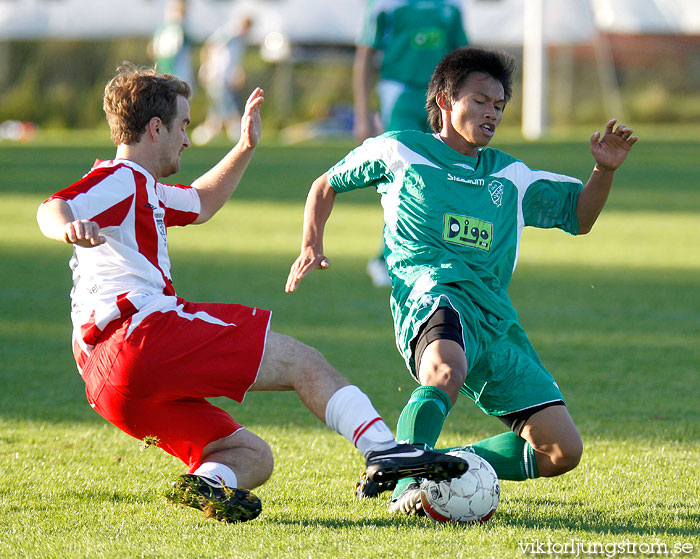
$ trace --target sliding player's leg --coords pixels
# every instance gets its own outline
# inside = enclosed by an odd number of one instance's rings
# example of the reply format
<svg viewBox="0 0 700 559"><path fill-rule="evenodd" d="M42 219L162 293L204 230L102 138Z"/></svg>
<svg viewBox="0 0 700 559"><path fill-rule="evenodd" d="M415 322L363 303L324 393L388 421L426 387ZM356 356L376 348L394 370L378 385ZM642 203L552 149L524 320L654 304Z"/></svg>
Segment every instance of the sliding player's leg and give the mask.
<svg viewBox="0 0 700 559"><path fill-rule="evenodd" d="M393 488L396 481L409 475L433 479L448 479L465 471L466 465L462 460L406 445L397 444L392 433L365 394L336 371L318 351L290 337L269 331L264 355L258 376L250 390L295 390L302 401L314 415L347 439L362 453L366 460L368 478L379 484L381 490Z"/></svg>

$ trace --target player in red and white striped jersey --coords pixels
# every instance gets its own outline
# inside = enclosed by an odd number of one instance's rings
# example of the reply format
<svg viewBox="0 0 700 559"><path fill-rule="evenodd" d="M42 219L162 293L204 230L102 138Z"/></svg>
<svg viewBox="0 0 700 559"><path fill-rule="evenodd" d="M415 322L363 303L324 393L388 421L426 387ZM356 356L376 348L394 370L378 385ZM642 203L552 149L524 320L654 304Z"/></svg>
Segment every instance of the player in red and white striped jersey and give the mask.
<svg viewBox="0 0 700 559"><path fill-rule="evenodd" d="M136 327L144 316L154 311L174 306L175 292L171 280L166 231L166 226L187 225L199 216L200 202L195 188L161 184L141 165L126 159L109 161L96 161L95 167L81 180L52 196L49 200L64 200L74 216L86 216L99 227L102 242L96 246L82 247L78 244L70 265L73 270L72 315L74 326L74 347L76 360L80 369L108 324L117 319L131 317L131 328ZM76 226L86 226L83 221Z"/></svg>
<svg viewBox="0 0 700 559"><path fill-rule="evenodd" d="M242 402L247 390L296 390L303 402L317 417L351 441L366 458L368 476L387 489L407 475L444 479L466 470L464 461L398 443L365 394L348 383L317 351L289 337L269 331L270 311L242 305L188 302L177 296L171 279L166 228L203 223L213 216L235 191L260 139L263 92L259 87L249 96L242 119L240 141L211 169L188 186L160 184L159 180L179 171L182 151L190 145L186 130L190 120L189 85L173 76L156 74L154 70L125 65L105 88L104 107L117 150L115 160L98 162L84 178L51 196L39 208L37 218L42 232L49 238L74 245L71 267L73 273L72 308L74 353L90 405L103 417L133 437L155 443L187 464L190 473L179 477L170 495L175 502L208 510L220 521L244 521L256 517L262 508L259 499L239 486L253 488L267 481L274 463L268 444L236 422L228 413L208 402L205 398L223 396Z"/></svg>

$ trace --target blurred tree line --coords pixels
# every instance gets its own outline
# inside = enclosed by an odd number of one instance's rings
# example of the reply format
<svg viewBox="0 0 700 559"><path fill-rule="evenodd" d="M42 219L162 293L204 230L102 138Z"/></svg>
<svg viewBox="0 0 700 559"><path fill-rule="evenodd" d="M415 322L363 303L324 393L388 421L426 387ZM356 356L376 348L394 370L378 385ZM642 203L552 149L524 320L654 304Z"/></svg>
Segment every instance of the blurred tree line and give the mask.
<svg viewBox="0 0 700 559"><path fill-rule="evenodd" d="M593 46L555 47L549 49L549 122L554 125L599 123L609 117L611 103L604 102L613 92L625 112L624 117L633 124L645 123L700 122L700 38L613 38L607 43L611 48L607 78L601 71L600 54ZM31 121L44 128L94 128L105 124L101 101L104 86L120 63L125 60L144 65L153 64L147 55L147 38L124 38L110 41L69 41L61 40L0 42L0 122L7 120ZM245 60L248 89L260 84L266 91L265 126L270 129L278 129L300 122L323 119L334 107L352 107L352 48L295 46L290 61L274 64L263 61L257 48L249 47ZM521 112L520 89L518 74L513 98L506 112L504 124L519 125ZM205 117L207 97L198 87L192 102L192 120L195 125ZM512 53L520 62L520 52L513 49Z"/></svg>
<svg viewBox="0 0 700 559"><path fill-rule="evenodd" d="M34 122L43 127L61 127L92 128L104 121L101 102L104 86L110 75L121 60L128 59L138 63L147 63L145 56L146 42L138 39L125 39L111 42L51 41L23 41L7 42L2 45L2 58L0 78L0 120L21 120Z"/></svg>
<svg viewBox="0 0 700 559"><path fill-rule="evenodd" d="M153 65L147 54L147 38L125 38L111 41L28 41L0 42L0 122L7 120L29 121L46 128L93 128L103 124L102 98L104 87L120 63L127 60L136 64ZM258 85L266 90L266 127L277 128L299 121L324 118L332 105L352 105L351 74L353 49L349 48L295 49L295 62L269 63L262 61L257 48L249 47L245 59L247 91ZM207 98L201 87L196 87L192 103L192 118L194 125L204 119L207 108ZM193 59L198 62L199 52L195 51Z"/></svg>

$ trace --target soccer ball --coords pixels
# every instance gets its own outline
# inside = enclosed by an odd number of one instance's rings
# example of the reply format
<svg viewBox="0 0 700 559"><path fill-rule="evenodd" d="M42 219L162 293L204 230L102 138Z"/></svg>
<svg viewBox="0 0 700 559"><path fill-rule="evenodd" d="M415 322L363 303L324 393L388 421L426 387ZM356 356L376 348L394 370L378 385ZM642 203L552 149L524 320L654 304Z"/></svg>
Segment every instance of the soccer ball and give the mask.
<svg viewBox="0 0 700 559"><path fill-rule="evenodd" d="M421 498L423 509L428 517L437 522L448 522L465 523L486 522L492 515L498 506L500 494L500 483L492 466L485 460L472 452L462 451L454 451L447 453L459 457L468 462L468 470L461 477L439 482L424 479L421 484Z"/></svg>

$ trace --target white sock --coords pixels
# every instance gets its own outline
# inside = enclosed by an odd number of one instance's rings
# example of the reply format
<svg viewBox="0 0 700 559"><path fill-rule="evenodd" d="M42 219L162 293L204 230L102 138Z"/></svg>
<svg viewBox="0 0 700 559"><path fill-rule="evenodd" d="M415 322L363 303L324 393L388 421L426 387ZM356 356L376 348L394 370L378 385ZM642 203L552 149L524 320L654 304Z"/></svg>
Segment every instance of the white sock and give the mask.
<svg viewBox="0 0 700 559"><path fill-rule="evenodd" d="M219 485L225 485L230 488L237 488L237 476L229 467L223 464L214 462L203 462L193 473L198 476L205 478L205 481L211 481Z"/></svg>
<svg viewBox="0 0 700 559"><path fill-rule="evenodd" d="M326 424L350 441L364 456L371 451L384 450L396 446L396 442L392 432L376 411L368 397L357 386L349 385L338 390L332 395L327 404L325 414Z"/></svg>

